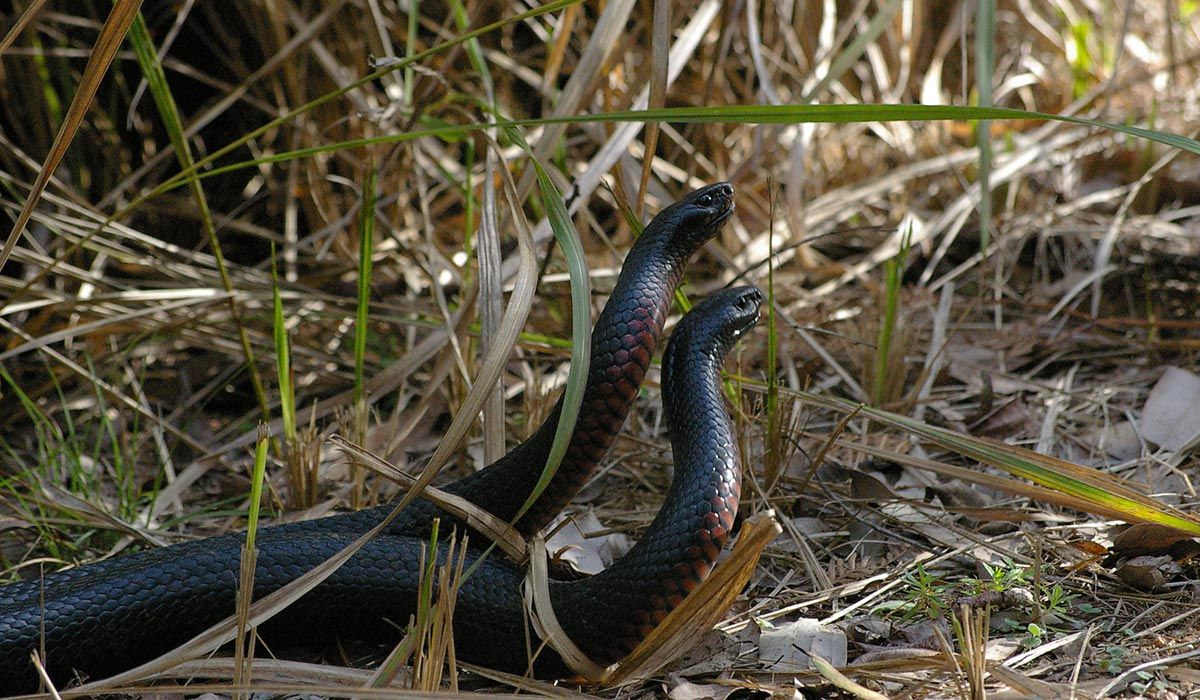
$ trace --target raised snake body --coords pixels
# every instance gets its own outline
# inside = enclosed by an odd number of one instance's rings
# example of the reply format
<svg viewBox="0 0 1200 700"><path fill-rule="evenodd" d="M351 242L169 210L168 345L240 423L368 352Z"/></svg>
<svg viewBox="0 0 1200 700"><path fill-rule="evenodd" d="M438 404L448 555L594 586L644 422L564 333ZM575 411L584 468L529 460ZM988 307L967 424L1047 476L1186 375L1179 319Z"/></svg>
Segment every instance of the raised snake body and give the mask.
<svg viewBox="0 0 1200 700"><path fill-rule="evenodd" d="M715 380L726 349L755 321L761 297L756 289L723 291L700 306L681 323L663 361L664 393L676 462L676 475L665 506L639 545L605 572L579 581L552 582L551 595L564 628L584 651L603 664L620 658L707 573L733 522L740 465ZM242 536L231 534L117 558L48 576L43 585L28 581L0 588L0 690L31 689L36 683L27 654L40 644L44 624L48 667L57 682L69 681L78 672L94 678L127 668L175 646L232 612ZM568 455L576 455L554 494L524 526L532 527L569 498L600 459L623 420L656 343L670 294L688 257L729 215L732 191L726 184L696 192L660 214L641 237L598 324L592 346L609 359L594 368L585 397L585 410ZM332 634L368 639L397 638L396 627L414 610L418 562L423 538L406 535L403 524L369 543L326 581L269 622L263 631L268 639L289 639L311 645ZM526 627L520 590L523 571L494 554L465 583L457 599L455 631L459 658L518 672L526 669ZM336 553L383 516L377 509L261 531L255 596L275 590ZM536 435L492 467L450 487L505 518L529 490L507 489L520 497L493 505L488 496L503 492L497 484L535 482L541 466L534 464L557 420L557 411ZM657 293L646 306L619 306L639 281L625 278L632 262L643 264L656 256L671 260L651 286ZM565 673L554 653L545 653L535 668L542 675ZM404 513L407 521L424 511L430 516L437 511L425 504ZM677 240L689 219L701 233ZM655 228L668 212L678 219Z"/></svg>

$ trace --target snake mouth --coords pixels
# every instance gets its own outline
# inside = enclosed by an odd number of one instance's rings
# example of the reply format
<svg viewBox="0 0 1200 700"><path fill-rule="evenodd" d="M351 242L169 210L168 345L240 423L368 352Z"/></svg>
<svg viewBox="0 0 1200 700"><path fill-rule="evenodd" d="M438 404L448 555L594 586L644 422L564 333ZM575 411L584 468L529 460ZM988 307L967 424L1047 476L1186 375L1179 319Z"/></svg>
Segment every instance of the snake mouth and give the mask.
<svg viewBox="0 0 1200 700"><path fill-rule="evenodd" d="M739 338L746 334L757 325L761 318L760 312L756 310L751 314L743 318L734 332L734 337Z"/></svg>
<svg viewBox="0 0 1200 700"><path fill-rule="evenodd" d="M734 189L729 183L723 182L709 186L698 192L697 203L709 210L706 217L705 226L711 229L721 225L732 216L736 209L734 198Z"/></svg>
<svg viewBox="0 0 1200 700"><path fill-rule="evenodd" d="M761 308L764 298L762 291L752 286L737 288L730 291L738 297L733 303L737 315L733 320L732 334L735 339L739 338L751 330L759 321L761 317Z"/></svg>
<svg viewBox="0 0 1200 700"><path fill-rule="evenodd" d="M731 197L725 206L720 210L710 217L708 225L711 229L720 226L732 216L736 209L736 205Z"/></svg>

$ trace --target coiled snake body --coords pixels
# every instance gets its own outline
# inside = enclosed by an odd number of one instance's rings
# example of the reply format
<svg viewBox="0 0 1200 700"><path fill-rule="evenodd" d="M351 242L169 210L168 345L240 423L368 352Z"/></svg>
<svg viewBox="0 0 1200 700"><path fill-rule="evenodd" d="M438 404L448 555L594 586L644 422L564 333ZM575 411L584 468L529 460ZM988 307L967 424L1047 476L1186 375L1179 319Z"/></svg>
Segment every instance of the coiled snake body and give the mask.
<svg viewBox="0 0 1200 700"><path fill-rule="evenodd" d="M756 319L761 296L755 289L720 292L683 320L663 362L664 394L677 468L666 504L638 546L607 570L589 579L551 583L551 597L567 634L598 663L619 659L707 573L731 526L736 507L740 466L716 380L724 353ZM233 612L243 535L232 534L121 557L47 576L44 583L26 582L0 587L0 690L17 691L37 686L28 654L44 642L50 674L59 684L82 674L96 679L159 655ZM363 639L396 639L396 627L414 610L421 539L394 528L369 543L325 581L265 625L265 636L314 644L331 634ZM583 476L569 471L548 503L565 502L590 472L613 437L593 434L615 420L618 430L658 337L669 296L688 256L712 231L673 254L672 269L658 278L670 284L658 307L644 314L652 324L630 314L614 320L610 311L620 300L616 291L596 327L602 332L607 315L610 337L639 339L634 348L619 356L598 332L593 345L612 355L604 375L616 388L603 389L593 372L584 403L604 401L607 411L593 411L591 433L581 437L578 425L572 446L582 458ZM527 656L520 569L494 554L463 584L455 611L455 639L459 658L514 671L526 670ZM383 516L372 511L265 529L259 541L255 597L279 588L339 551ZM720 184L695 193L661 213L638 241L648 249L662 215L675 212L674 228L687 221L689 208L708 210L694 225L714 230L729 215L732 189ZM489 481L482 474L507 472L507 480L535 482L541 464L522 465L511 459L513 453L542 451L536 435L500 462L457 485L460 494L483 494L462 486ZM541 655L535 670L547 676L566 672L554 653ZM643 351L647 356L639 368L622 370L618 357L640 364ZM507 500L496 509L516 508Z"/></svg>

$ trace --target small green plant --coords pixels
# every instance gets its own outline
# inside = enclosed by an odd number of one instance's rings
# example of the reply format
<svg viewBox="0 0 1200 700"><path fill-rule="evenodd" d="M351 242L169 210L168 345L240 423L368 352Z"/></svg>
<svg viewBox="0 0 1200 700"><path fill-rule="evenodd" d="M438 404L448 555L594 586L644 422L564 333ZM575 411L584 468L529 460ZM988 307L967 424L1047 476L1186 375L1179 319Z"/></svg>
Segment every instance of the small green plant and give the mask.
<svg viewBox="0 0 1200 700"><path fill-rule="evenodd" d="M1043 616L1050 615L1065 619L1069 617L1071 610L1071 603L1079 594L1067 592L1060 584L1056 583L1047 590L1041 593L1042 599ZM1080 612L1095 612L1096 608L1087 604L1079 604L1074 608ZM1090 610L1082 609L1086 605Z"/></svg>
<svg viewBox="0 0 1200 700"><path fill-rule="evenodd" d="M1048 630L1040 625L1031 622L1023 626L1023 630L1025 637L1020 641L1022 648L1027 649L1031 649L1040 645L1046 640ZM1021 629L1022 625L1016 621L1011 621L1011 626L1015 629Z"/></svg>
<svg viewBox="0 0 1200 700"><path fill-rule="evenodd" d="M977 592L1004 592L1027 583L1028 569L1015 565L1012 561L1005 559L1003 565L994 566L982 561L980 564L989 578L976 580Z"/></svg>
<svg viewBox="0 0 1200 700"><path fill-rule="evenodd" d="M953 598L950 585L938 576L927 571L920 563L914 571L904 576L906 608L904 619L908 620L917 617L925 617L932 620L942 619L949 607L949 603Z"/></svg>
<svg viewBox="0 0 1200 700"><path fill-rule="evenodd" d="M1109 645L1099 652L1096 657L1097 664L1100 670L1113 675L1117 675L1123 671L1128 652L1124 647L1117 645Z"/></svg>
<svg viewBox="0 0 1200 700"><path fill-rule="evenodd" d="M1152 672L1146 671L1140 671L1135 674L1139 679L1130 683L1129 688L1140 695L1152 690L1161 692L1169 690L1169 685L1166 681L1156 678Z"/></svg>

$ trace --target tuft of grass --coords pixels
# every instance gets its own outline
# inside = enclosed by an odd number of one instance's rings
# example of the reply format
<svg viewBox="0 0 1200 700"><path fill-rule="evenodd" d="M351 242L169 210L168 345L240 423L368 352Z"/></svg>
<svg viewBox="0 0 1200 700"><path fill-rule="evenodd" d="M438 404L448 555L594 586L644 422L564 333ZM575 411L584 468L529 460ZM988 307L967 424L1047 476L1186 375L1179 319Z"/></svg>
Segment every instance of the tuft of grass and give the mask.
<svg viewBox="0 0 1200 700"><path fill-rule="evenodd" d="M903 390L905 377L895 377L889 370L898 365L903 366L904 345L892 345L898 321L899 298L902 287L902 278L911 241L912 230L910 226L903 232L899 252L885 263L884 271L885 281L883 292L883 302L884 306L874 349L871 376L871 399L873 404L880 407Z"/></svg>
<svg viewBox="0 0 1200 700"><path fill-rule="evenodd" d="M291 362L291 344L283 311L282 298L275 256L272 248L271 264L273 337L276 361L276 373L279 386L280 408L283 431L282 449L277 449L281 460L285 465L288 487L288 502L295 508L307 508L316 505L319 495L319 473L321 450L321 442L314 415L310 419L308 427L298 427L294 375Z"/></svg>
<svg viewBox="0 0 1200 700"><path fill-rule="evenodd" d="M266 471L266 465L270 436L265 425L260 424L254 454L248 510L247 536L243 545L240 563L237 612L237 628L234 640L235 645L233 682L236 687L249 683L254 656L256 635L248 620L252 601L257 558L256 539Z"/></svg>
<svg viewBox="0 0 1200 700"><path fill-rule="evenodd" d="M980 610L964 604L957 615L952 618L954 633L959 645L962 672L966 679L969 691L963 698L971 700L985 700L988 695L985 683L987 676L986 650L988 638L990 615L990 606L985 606Z"/></svg>

